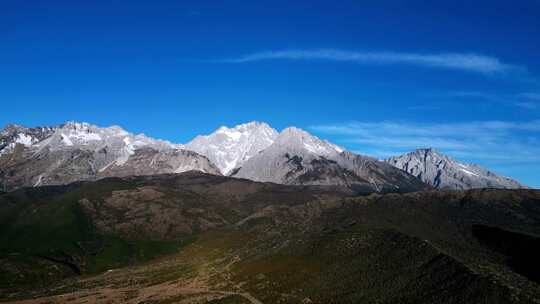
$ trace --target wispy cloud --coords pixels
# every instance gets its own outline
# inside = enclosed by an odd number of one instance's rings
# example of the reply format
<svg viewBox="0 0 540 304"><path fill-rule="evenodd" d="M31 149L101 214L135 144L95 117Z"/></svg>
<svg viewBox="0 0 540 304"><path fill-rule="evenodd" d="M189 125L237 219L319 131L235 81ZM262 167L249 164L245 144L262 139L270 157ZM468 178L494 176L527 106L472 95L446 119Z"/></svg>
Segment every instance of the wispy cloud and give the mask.
<svg viewBox="0 0 540 304"><path fill-rule="evenodd" d="M464 98L473 99L478 99L490 102L502 104L512 105L523 108L528 109L535 109L540 107L540 93L528 92L509 94L493 93L473 91L459 91L457 92L453 92L442 94L448 97Z"/></svg>
<svg viewBox="0 0 540 304"><path fill-rule="evenodd" d="M525 93L521 93L516 96L522 98L524 99L527 99L536 101L540 101L540 93L526 92Z"/></svg>
<svg viewBox="0 0 540 304"><path fill-rule="evenodd" d="M419 148L432 147L466 160L482 160L483 162L504 165L519 163L531 163L540 164L540 120L522 122L504 121L486 121L443 124L439 123L423 124L387 121L377 122L356 122L337 124L310 126L311 130L317 133L331 135L338 143L365 154L369 154L381 158L413 150Z"/></svg>
<svg viewBox="0 0 540 304"><path fill-rule="evenodd" d="M525 71L524 67L506 63L495 57L471 53L451 53L429 54L394 52L374 52L350 51L331 49L320 49L318 50L289 50L258 52L249 54L236 58L228 59L222 61L232 63L242 63L266 60L323 60L330 61L351 62L365 64L404 64L428 67L466 71L487 74L497 74L515 71Z"/></svg>
<svg viewBox="0 0 540 304"><path fill-rule="evenodd" d="M491 101L500 101L507 98L506 94L504 96L496 94L484 92L472 91L458 91L456 92L451 92L447 94L448 96L453 97L466 98L470 98L481 99Z"/></svg>

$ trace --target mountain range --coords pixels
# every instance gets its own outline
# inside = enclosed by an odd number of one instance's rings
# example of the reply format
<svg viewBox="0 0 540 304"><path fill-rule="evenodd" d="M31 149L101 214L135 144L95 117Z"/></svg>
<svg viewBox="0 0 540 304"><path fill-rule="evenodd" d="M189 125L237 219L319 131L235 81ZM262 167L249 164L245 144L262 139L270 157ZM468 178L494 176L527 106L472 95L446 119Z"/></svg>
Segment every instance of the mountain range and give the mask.
<svg viewBox="0 0 540 304"><path fill-rule="evenodd" d="M62 125L51 127L40 127L30 128L14 125L7 125L0 134L0 189L9 190L24 186L35 186L64 184L84 180L94 180L105 177L112 176L147 175L166 173L178 173L191 170L195 170L215 174L220 174L219 169L212 164L207 158L194 152L180 149L179 146L166 141L152 139L141 134L137 135L129 133L117 126L102 128L86 123L68 122Z"/></svg>
<svg viewBox="0 0 540 304"><path fill-rule="evenodd" d="M422 149L406 154L382 160L353 153L296 127L290 127L279 132L263 122L250 122L230 128L222 126L211 134L198 136L186 144L179 144L130 133L118 126L100 127L88 123L68 122L62 125L30 128L17 125L8 125L0 133L0 190L7 191L22 187L65 184L76 181L136 175L150 175L166 173L178 173L194 170L217 175L224 175L256 181L295 185L320 185L345 187L356 192L409 192L432 188L459 189L484 188L527 188L523 184L508 178L502 177L477 165L461 163L432 149Z"/></svg>
<svg viewBox="0 0 540 304"><path fill-rule="evenodd" d="M117 126L104 128L86 123L69 122L56 126L28 128L11 124L0 132L0 302L33 304L44 303L187 303L195 304L246 303L540 303L540 268L537 262L540 251L540 190L486 188L522 188L526 186L475 165L460 162L431 149L423 149L384 160L356 154L296 127L289 127L279 132L265 123L253 122L231 128L221 127L211 134L198 136L186 144L179 144L130 133Z"/></svg>

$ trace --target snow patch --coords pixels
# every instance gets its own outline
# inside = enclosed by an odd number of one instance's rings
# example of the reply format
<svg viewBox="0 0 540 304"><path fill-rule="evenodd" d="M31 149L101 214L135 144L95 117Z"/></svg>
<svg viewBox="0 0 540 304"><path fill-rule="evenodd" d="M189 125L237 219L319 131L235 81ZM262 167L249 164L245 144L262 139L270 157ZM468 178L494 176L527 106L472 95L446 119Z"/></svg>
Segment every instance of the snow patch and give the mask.
<svg viewBox="0 0 540 304"><path fill-rule="evenodd" d="M479 177L480 177L479 175L468 170L463 168L460 168L459 170L467 174L468 175Z"/></svg>
<svg viewBox="0 0 540 304"><path fill-rule="evenodd" d="M204 173L206 173L204 169L195 169L194 166L186 165L180 165L175 171L174 169L174 173L179 173L186 172L192 170L196 170L200 171Z"/></svg>
<svg viewBox="0 0 540 304"><path fill-rule="evenodd" d="M15 142L21 144L25 146L31 146L33 143L33 139L31 136L21 133L20 132L15 140Z"/></svg>
<svg viewBox="0 0 540 304"><path fill-rule="evenodd" d="M471 168L466 164L456 162L457 166L459 166L458 170L459 170L470 176L481 177L480 175L469 170L467 169Z"/></svg>
<svg viewBox="0 0 540 304"><path fill-rule="evenodd" d="M13 143L9 143L7 146L0 150L0 155L6 154L13 150L15 147L16 143L12 142Z"/></svg>
<svg viewBox="0 0 540 304"><path fill-rule="evenodd" d="M250 122L230 128L223 126L218 129L210 135L196 137L190 142L181 148L189 150L202 154L207 157L220 169L221 173L227 175L235 168L241 166L243 162L249 159L268 147L274 142L278 135L278 132L265 123L255 122Z"/></svg>
<svg viewBox="0 0 540 304"><path fill-rule="evenodd" d="M61 137L62 143L66 145L67 146L73 146L73 142L66 136L62 134Z"/></svg>
<svg viewBox="0 0 540 304"><path fill-rule="evenodd" d="M226 127L222 126L224 127L219 128L217 132L218 133L222 134L230 138L234 141L239 141L242 136L243 133L236 129L237 128L232 128L230 129Z"/></svg>
<svg viewBox="0 0 540 304"><path fill-rule="evenodd" d="M134 154L135 154L135 150L132 144L124 148L122 152L123 152L123 155L118 158L117 159L115 162L117 165L122 166L128 161L130 156Z"/></svg>
<svg viewBox="0 0 540 304"><path fill-rule="evenodd" d="M102 138L99 134L95 133L88 132L82 131L76 131L71 133L70 132L69 136L71 139L75 139L79 140L83 142L90 141L98 141L102 140Z"/></svg>
<svg viewBox="0 0 540 304"><path fill-rule="evenodd" d="M98 172L102 172L109 168L109 167L117 162L118 161L114 161L110 163L99 169Z"/></svg>
<svg viewBox="0 0 540 304"><path fill-rule="evenodd" d="M36 187L40 185L42 181L43 175L41 175L43 174L39 175L37 180L35 184L34 183L34 187Z"/></svg>
<svg viewBox="0 0 540 304"><path fill-rule="evenodd" d="M226 175L227 174L233 170L236 167L237 161L233 161L235 160L231 161L225 161L225 166L223 166L223 171Z"/></svg>

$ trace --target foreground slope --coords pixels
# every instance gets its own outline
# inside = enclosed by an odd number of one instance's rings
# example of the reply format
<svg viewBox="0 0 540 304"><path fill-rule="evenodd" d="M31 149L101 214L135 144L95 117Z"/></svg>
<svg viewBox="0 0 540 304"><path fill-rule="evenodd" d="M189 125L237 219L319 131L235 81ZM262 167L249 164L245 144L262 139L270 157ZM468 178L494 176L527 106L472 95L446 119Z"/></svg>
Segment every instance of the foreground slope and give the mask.
<svg viewBox="0 0 540 304"><path fill-rule="evenodd" d="M485 188L499 188L508 189L527 188L526 186L512 179L500 176L475 164L468 164L457 161L432 149L418 149L418 150L398 156L389 158L384 161L419 178L426 183L435 187L445 189L462 189Z"/></svg>
<svg viewBox="0 0 540 304"><path fill-rule="evenodd" d="M41 298L24 303L60 302L135 303L152 301L156 303L372 303L534 303L540 301L539 270L536 258L540 253L540 192L533 190L508 190L430 191L405 194L376 194L353 198L345 188L314 186L286 186L189 172L181 174L107 179L64 186L29 188L0 195L0 269L0 293L4 300L33 297Z"/></svg>

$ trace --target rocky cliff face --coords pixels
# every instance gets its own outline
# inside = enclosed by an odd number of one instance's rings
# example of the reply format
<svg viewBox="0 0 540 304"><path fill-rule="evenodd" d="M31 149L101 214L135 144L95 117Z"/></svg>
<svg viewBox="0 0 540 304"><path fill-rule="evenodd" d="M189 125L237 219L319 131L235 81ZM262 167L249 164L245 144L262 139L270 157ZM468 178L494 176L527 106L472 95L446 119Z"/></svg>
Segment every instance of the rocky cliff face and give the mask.
<svg viewBox="0 0 540 304"><path fill-rule="evenodd" d="M192 170L197 170L213 174L219 174L219 170L205 157L193 152L181 150L180 146L164 141L152 139L141 134L137 135L129 133L117 126L102 128L84 123L69 122L56 127L26 128L19 126L7 126L0 135L0 189L11 190L18 187L63 184L83 180L92 180L106 176L147 175L163 173L177 173Z"/></svg>
<svg viewBox="0 0 540 304"><path fill-rule="evenodd" d="M103 128L86 123L68 122L59 126L28 128L16 125L8 125L0 133L0 191L6 191L21 187L63 184L83 180L92 180L104 177L174 173L195 170L212 174L222 174L257 181L296 185L323 185L344 186L359 192L406 192L422 190L432 187L454 189L489 188L522 188L526 187L518 182L498 175L476 165L458 162L431 149L422 149L383 161L349 152L334 144L316 137L296 127L285 128L280 134L266 123L252 122L229 128L223 126L208 136L198 136L186 145L154 139L141 134L132 134L117 126Z"/></svg>
<svg viewBox="0 0 540 304"><path fill-rule="evenodd" d="M52 135L56 131L57 127L45 127L25 128L25 127L13 124L9 124L0 133L0 155L8 153L14 149L17 144L27 147L31 146L39 142Z"/></svg>
<svg viewBox="0 0 540 304"><path fill-rule="evenodd" d="M433 149L419 149L413 152L387 159L384 161L406 172L419 178L426 183L438 188L447 189L497 188L504 188L508 189L523 188L527 188L526 186L512 179L500 176L492 172L477 165L459 162Z"/></svg>
<svg viewBox="0 0 540 304"><path fill-rule="evenodd" d="M429 187L416 178L406 173L375 159L350 153L331 143L320 139L300 129L292 127L281 132L274 143L247 161L242 166L233 172L233 176L258 181L302 185L337 185L350 187L360 191L373 192L381 192L394 191L401 192L421 190Z"/></svg>
<svg viewBox="0 0 540 304"><path fill-rule="evenodd" d="M193 170L213 174L219 175L219 169L205 157L197 153L191 151L176 149L169 149L161 151L156 150L150 147L145 147L135 151L124 164L120 164L114 163L97 173L99 177L104 177L115 176L119 177L126 176L149 175L168 173L180 173Z"/></svg>

